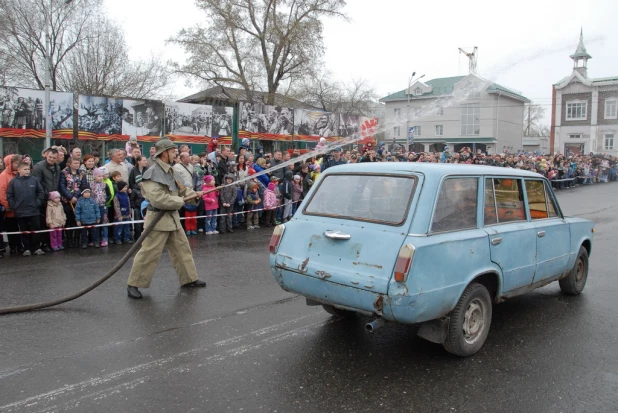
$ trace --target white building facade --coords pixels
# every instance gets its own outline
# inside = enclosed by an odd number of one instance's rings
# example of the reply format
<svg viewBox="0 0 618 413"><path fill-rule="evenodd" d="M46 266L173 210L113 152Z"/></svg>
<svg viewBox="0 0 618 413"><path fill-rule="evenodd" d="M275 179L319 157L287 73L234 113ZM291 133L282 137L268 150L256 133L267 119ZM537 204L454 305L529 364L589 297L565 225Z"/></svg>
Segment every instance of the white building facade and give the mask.
<svg viewBox="0 0 618 413"><path fill-rule="evenodd" d="M426 82L417 81L408 88L380 99L385 105L385 122L387 126L385 142L403 145L409 144L412 151L419 152L441 152L446 144L455 152L466 146L487 153L516 153L524 149L523 132L524 106L529 100L517 92L486 80L473 74L462 76L433 79ZM413 143L408 139L409 131L413 127Z"/></svg>
<svg viewBox="0 0 618 413"><path fill-rule="evenodd" d="M593 57L587 53L583 40L583 34L580 34L580 40L575 53L569 57L575 61L572 74L553 85L552 102L552 123L550 139L551 152L569 155L583 153L606 154L614 156L618 156L618 76L606 78L587 78L587 61Z"/></svg>

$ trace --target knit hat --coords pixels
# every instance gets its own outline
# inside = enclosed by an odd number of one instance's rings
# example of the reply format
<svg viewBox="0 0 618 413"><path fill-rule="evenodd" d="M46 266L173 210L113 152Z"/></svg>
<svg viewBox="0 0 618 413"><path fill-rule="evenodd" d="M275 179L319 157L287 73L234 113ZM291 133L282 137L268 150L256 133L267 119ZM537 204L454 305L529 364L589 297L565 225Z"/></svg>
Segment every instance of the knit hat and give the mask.
<svg viewBox="0 0 618 413"><path fill-rule="evenodd" d="M143 178L142 175L137 175L135 178L135 182L136 184L142 182Z"/></svg>
<svg viewBox="0 0 618 413"><path fill-rule="evenodd" d="M82 191L81 193L82 195L87 192L91 192L91 189L87 188L83 190Z"/></svg>
<svg viewBox="0 0 618 413"><path fill-rule="evenodd" d="M99 177L105 175L102 170L103 168L95 168L93 172L93 176L95 177Z"/></svg>
<svg viewBox="0 0 618 413"><path fill-rule="evenodd" d="M126 186L127 188L127 183L123 181L119 181L117 184L118 191L122 191Z"/></svg>
<svg viewBox="0 0 618 413"><path fill-rule="evenodd" d="M315 170L313 171L321 171L321 166L319 164L315 164L313 169Z"/></svg>
<svg viewBox="0 0 618 413"><path fill-rule="evenodd" d="M296 180L301 180L301 176L299 175L294 175L293 179Z"/></svg>
<svg viewBox="0 0 618 413"><path fill-rule="evenodd" d="M270 179L271 182L275 182L279 181L278 177L275 176L271 176Z"/></svg>
<svg viewBox="0 0 618 413"><path fill-rule="evenodd" d="M101 176L108 175L109 175L109 170L105 167L101 167L94 170L94 176L97 176L97 169L101 175Z"/></svg>
<svg viewBox="0 0 618 413"><path fill-rule="evenodd" d="M275 183L272 182L268 184L268 189L272 191L274 191L276 187Z"/></svg>
<svg viewBox="0 0 618 413"><path fill-rule="evenodd" d="M61 197L58 191L53 191L49 193L49 199L51 200L60 199Z"/></svg>
<svg viewBox="0 0 618 413"><path fill-rule="evenodd" d="M214 181L214 177L211 175L205 175L204 178L204 182L206 183L210 183Z"/></svg>

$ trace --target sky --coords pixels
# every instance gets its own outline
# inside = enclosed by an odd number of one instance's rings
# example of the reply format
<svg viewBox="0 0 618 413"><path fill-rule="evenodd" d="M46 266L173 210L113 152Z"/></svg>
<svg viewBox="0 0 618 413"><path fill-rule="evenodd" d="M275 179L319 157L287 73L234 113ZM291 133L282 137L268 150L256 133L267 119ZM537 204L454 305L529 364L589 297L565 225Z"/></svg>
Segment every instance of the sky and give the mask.
<svg viewBox="0 0 618 413"><path fill-rule="evenodd" d="M446 1L374 0L348 0L344 11L350 20L330 19L324 20L325 66L340 80L363 78L373 85L380 97L405 89L410 75L416 71L416 76L425 75L423 80L468 74L468 59L457 51L459 47L470 50L477 45L479 75L520 92L534 102L547 108L546 121L548 125L552 85L571 74L573 65L568 56L575 51L582 27L587 51L593 57L588 63L588 77L618 76L618 29L615 18L618 14L618 0L546 0L506 2L491 0ZM166 40L183 28L206 23L204 15L196 6L194 0L175 0L169 3L156 0L103 0L107 14L123 25L132 56L144 58L154 54L162 59L182 61L185 53L175 45L166 45ZM177 99L200 91L199 85L188 86L180 78L172 89Z"/></svg>

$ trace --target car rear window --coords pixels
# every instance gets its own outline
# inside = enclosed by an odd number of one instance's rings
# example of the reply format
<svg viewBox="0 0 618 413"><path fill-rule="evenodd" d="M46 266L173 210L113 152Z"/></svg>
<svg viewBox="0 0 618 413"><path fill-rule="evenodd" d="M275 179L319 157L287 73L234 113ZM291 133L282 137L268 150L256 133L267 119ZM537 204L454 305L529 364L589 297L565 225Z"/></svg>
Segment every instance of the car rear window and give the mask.
<svg viewBox="0 0 618 413"><path fill-rule="evenodd" d="M378 222L393 225L401 225L406 219L408 210L413 194L416 181L414 177L383 175L357 174L335 174L324 176L320 179L318 188L303 211L303 214L333 217L362 221Z"/></svg>

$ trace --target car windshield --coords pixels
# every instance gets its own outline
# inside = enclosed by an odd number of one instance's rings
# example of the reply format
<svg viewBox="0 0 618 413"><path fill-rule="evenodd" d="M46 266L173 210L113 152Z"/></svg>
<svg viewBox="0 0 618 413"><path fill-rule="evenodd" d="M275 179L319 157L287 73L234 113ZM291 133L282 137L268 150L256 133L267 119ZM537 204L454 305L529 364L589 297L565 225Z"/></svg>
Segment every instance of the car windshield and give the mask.
<svg viewBox="0 0 618 413"><path fill-rule="evenodd" d="M319 186L304 210L304 214L334 217L363 221L370 221L384 223L392 225L401 225L405 221L416 181L415 177L392 176L359 174L335 174L322 177L319 182Z"/></svg>

